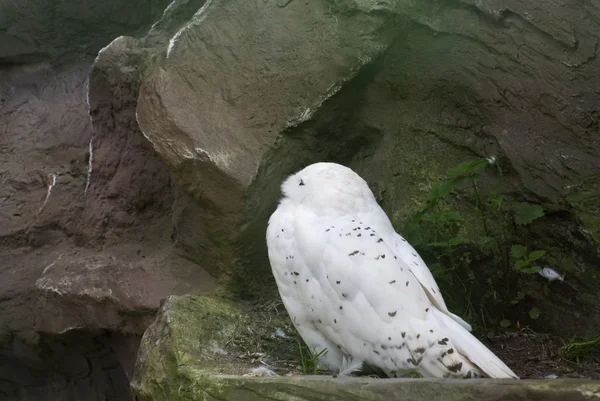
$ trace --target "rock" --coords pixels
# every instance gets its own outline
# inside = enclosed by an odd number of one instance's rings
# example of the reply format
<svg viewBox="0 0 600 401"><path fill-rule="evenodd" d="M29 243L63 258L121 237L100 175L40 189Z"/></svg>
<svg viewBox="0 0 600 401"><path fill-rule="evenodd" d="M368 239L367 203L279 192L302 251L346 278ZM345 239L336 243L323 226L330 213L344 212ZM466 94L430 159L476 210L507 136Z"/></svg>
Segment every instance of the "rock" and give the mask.
<svg viewBox="0 0 600 401"><path fill-rule="evenodd" d="M170 238L169 212L172 205L169 172L164 165L142 152L152 149L143 137L113 135L112 148L103 143L102 132L94 128L98 151L90 146L92 130L88 100L88 79L97 51L121 33L133 35L146 30L162 13L167 1L139 1L126 5L116 2L91 5L71 1L45 2L16 2L0 3L0 226L0 350L3 365L16 368L0 370L0 398L29 400L48 399L128 399L127 378L140 337L152 320L161 300L169 294L210 291L214 286L213 278L174 250ZM150 232L134 223L140 220L157 222Z"/></svg>
<svg viewBox="0 0 600 401"><path fill-rule="evenodd" d="M339 399L341 393L352 399L363 400L393 400L398 399L414 401L433 400L493 399L506 401L517 400L593 400L600 398L600 391L597 383L590 380L573 380L557 379L549 381L521 380L490 380L378 379L328 376L258 377L241 376L240 372L251 371L249 366L244 367L231 362L228 356L228 346L239 320L244 317L237 308L228 302L212 298L184 296L180 297L170 297L163 305L155 321L144 335L140 348L132 388L135 399L140 401L171 400L287 400Z"/></svg>
<svg viewBox="0 0 600 401"><path fill-rule="evenodd" d="M255 240L259 234L251 230L239 230L240 226L254 223L254 212L248 212L247 202L262 202L258 196L251 194L251 183L256 180L261 165L282 132L309 119L322 103L332 96L367 63L385 49L390 38L377 32L384 22L377 16L348 17L348 24L337 24L326 3L289 2L284 9L255 0L236 4L214 0L201 9L183 9L191 3L175 1L145 39L127 50L119 50L119 44L115 41L114 59L138 52L148 53L140 69L144 71L136 111L137 120L144 135L173 172L177 183L200 208L185 200L182 207L186 218L174 222L177 245L213 273L237 275L236 266L249 264L234 245L246 242L243 235L249 235ZM309 74L298 74L300 66L311 66ZM191 225L188 216L200 216L201 222ZM250 13L252 26L258 28L246 29ZM255 246L247 245L243 252ZM182 17L187 12L187 21Z"/></svg>
<svg viewBox="0 0 600 401"><path fill-rule="evenodd" d="M119 33L133 35L147 31L148 23L155 21L170 2L166 0L137 0L124 7L122 2L112 0L102 3L85 3L69 0L59 0L49 3L42 0L25 1L18 0L0 3L0 59L3 64L32 64L42 61L55 61L59 57L68 57L82 60L82 56L94 55Z"/></svg>

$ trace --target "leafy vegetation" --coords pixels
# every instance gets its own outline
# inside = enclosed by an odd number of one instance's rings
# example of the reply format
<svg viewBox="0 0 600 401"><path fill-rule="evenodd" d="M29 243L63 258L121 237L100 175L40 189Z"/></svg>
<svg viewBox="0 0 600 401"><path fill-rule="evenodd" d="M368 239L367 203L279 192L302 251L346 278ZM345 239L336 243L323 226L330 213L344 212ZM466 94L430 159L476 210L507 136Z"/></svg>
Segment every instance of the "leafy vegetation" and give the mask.
<svg viewBox="0 0 600 401"><path fill-rule="evenodd" d="M301 363L302 365L302 373L308 375L318 375L321 371L319 368L319 359L326 356L328 351L326 348L315 354L305 345L301 342L298 342Z"/></svg>
<svg viewBox="0 0 600 401"><path fill-rule="evenodd" d="M563 348L564 356L569 360L579 363L579 359L587 357L590 358L596 362L600 364L600 333L595 338L586 340L580 340L578 341L574 338L569 341Z"/></svg>
<svg viewBox="0 0 600 401"><path fill-rule="evenodd" d="M540 263L548 251L531 248L526 230L529 225L544 215L544 210L540 205L514 200L503 193L503 171L494 159L479 158L462 163L447 171L446 178L432 184L425 203L409 221L404 231L410 243L426 255L433 255L435 262L429 264L435 278L452 286L458 281L467 297L465 314L471 317L477 316L484 326L486 321L482 305L478 311L469 299L475 283L475 260L480 265L484 262L495 267L487 272L487 288L483 297L492 299L496 304L513 305L521 301L526 296L521 292L511 293L510 282L519 274L533 274L540 271ZM486 169L495 169L488 172L496 176L495 182L483 189L481 183L481 175ZM529 316L533 319L539 318L539 311L531 309ZM503 279L500 290L494 284ZM503 327L511 323L502 318ZM458 202L459 198L467 202Z"/></svg>

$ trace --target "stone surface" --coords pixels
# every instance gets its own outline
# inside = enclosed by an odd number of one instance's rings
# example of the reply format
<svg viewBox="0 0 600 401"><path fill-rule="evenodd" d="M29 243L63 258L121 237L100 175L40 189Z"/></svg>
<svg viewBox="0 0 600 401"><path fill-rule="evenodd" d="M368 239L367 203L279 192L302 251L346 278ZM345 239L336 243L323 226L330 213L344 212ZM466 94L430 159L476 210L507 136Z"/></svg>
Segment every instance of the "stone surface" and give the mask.
<svg viewBox="0 0 600 401"><path fill-rule="evenodd" d="M129 399L126 371L132 364L140 337L152 320L161 300L170 294L211 291L214 279L173 248L169 219L172 202L169 171L161 162L146 155L153 152L142 135L122 135L106 130L111 140L103 142L102 130L92 127L88 100L102 102L102 95L88 96L89 77L97 51L120 34L136 35L160 17L168 1L137 1L126 5L112 1L90 5L71 1L46 2L28 1L0 2L0 190L0 352L3 367L0 371L0 399L20 400ZM97 153L90 143L91 137L97 138ZM135 124L135 112L130 118Z"/></svg>
<svg viewBox="0 0 600 401"><path fill-rule="evenodd" d="M187 219L177 221L175 227L178 245L193 259L209 266L221 265L226 274L237 273L233 267L246 263L234 245L241 241L245 231L240 229L249 219L247 201L262 201L248 191L265 156L282 132L309 119L325 100L333 95L366 64L387 47L390 37L377 31L383 27L383 19L375 15L339 16L348 22L339 25L326 2L290 2L284 7L256 0L239 3L215 0L189 14L187 20L179 21L187 2L175 1L145 39L125 50L115 50L116 54L147 53L136 112L141 129L156 151L172 170L178 183L201 207L195 211L184 205L185 215L200 213L202 223L191 228ZM254 246L245 246L245 252ZM265 235L252 232L252 236Z"/></svg>
<svg viewBox="0 0 600 401"><path fill-rule="evenodd" d="M230 345L239 324L245 325L243 313L229 302L207 297L170 297L163 305L155 321L144 335L140 348L132 388L135 399L139 401L214 400L335 400L339 399L360 400L456 400L475 399L504 401L519 400L600 400L600 383L589 380L494 380L484 379L464 380L402 379L378 379L322 376L268 377L250 377L239 375L250 372L250 366L241 364L236 357L236 351Z"/></svg>
<svg viewBox="0 0 600 401"><path fill-rule="evenodd" d="M258 0L235 4L218 0L197 2L173 1L144 39L118 38L99 55L92 76L90 96L106 96L104 103L92 101L92 118L99 132L117 131L122 136L141 132L164 164L147 199L159 198L161 185L172 173L172 237L178 250L207 271L232 283L228 291L242 297L276 296L268 266L264 238L265 225L279 195L279 184L285 176L311 162L331 159L351 166L365 177L399 229L422 203L432 182L458 162L478 156L495 156L504 171L506 191L518 199L542 204L547 214L531 232L535 245L551 250L553 267L574 277L548 294L542 281L523 277L518 290L533 294L519 306L515 320L529 319L521 314L534 306L541 310L541 320L526 323L564 334L567 327L588 335L594 330L581 315L573 314L574 298L600 319L600 310L593 294L598 293L595 266L600 263L596 233L600 224L597 208L566 197L584 185L586 179L599 171L597 130L598 96L590 82L598 82L595 53L598 36L591 19L583 16L598 14L590 5L552 12L521 4L483 4L434 2L428 9L413 1L370 2L361 1L262 3ZM102 133L96 150L114 153L122 143ZM111 192L102 195L103 203L131 196ZM482 282L490 275L480 268ZM488 186L493 177L483 177Z"/></svg>
<svg viewBox="0 0 600 401"><path fill-rule="evenodd" d="M494 401L515 401L519 400L560 401L567 399L575 401L596 400L600 398L598 383L590 380L573 380L537 381L531 380L514 382L481 379L464 381L424 379L372 379L319 377L271 378L217 377L212 378L218 387L213 394L210 387L206 393L193 389L182 398L171 399L213 400L220 399L229 401L290 400L337 400L341 399L378 401L395 400L418 401L428 400L433 401L460 401L468 399L478 399Z"/></svg>
<svg viewBox="0 0 600 401"><path fill-rule="evenodd" d="M51 2L40 0L17 0L0 2L0 63L5 64L27 65L42 61L56 61L59 56L80 59L86 55L94 55L117 35L126 33L132 35L143 33L148 29L148 25L159 17L169 2L165 0L137 0L130 2L124 8L122 2L113 0L101 3L86 3L69 0L59 0Z"/></svg>

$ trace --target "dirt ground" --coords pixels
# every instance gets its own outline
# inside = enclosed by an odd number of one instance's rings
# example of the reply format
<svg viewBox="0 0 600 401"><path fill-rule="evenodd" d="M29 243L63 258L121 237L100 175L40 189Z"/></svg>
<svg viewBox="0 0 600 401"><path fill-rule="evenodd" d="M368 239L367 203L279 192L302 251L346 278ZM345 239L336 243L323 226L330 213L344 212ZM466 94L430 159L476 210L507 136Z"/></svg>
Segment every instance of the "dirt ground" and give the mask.
<svg viewBox="0 0 600 401"><path fill-rule="evenodd" d="M563 378L583 378L600 379L600 355L598 354L579 358L579 360L568 358L564 349L566 341L559 337L533 331L528 329L523 329L514 333L508 333L492 337L485 341L489 348L512 369L521 379L532 379L551 378L555 376Z"/></svg>

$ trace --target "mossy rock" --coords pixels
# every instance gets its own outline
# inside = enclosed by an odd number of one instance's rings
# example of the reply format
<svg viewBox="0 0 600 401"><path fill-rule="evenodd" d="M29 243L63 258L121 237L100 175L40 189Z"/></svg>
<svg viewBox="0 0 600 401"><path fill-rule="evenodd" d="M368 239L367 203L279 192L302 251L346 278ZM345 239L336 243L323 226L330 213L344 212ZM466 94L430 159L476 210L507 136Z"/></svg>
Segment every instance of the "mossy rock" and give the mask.
<svg viewBox="0 0 600 401"><path fill-rule="evenodd" d="M226 400L295 400L389 400L420 401L481 399L486 400L600 400L600 384L586 380L480 380L386 379L323 376L269 377L250 377L242 375L249 372L249 365L240 362L227 348L240 324L252 326L251 317L229 301L215 298L187 296L180 297L172 296L165 301L154 323L145 333L139 350L136 371L131 386L135 401Z"/></svg>

